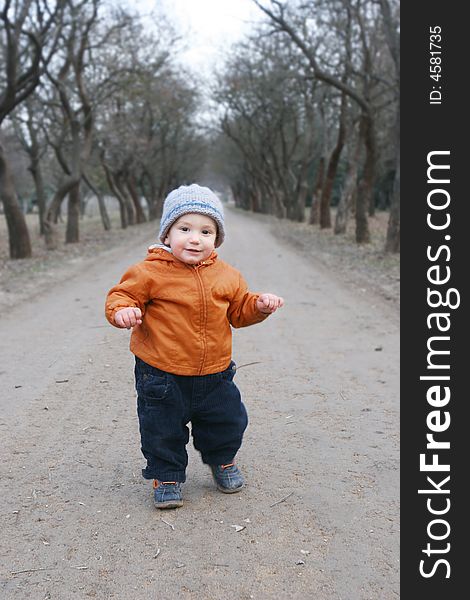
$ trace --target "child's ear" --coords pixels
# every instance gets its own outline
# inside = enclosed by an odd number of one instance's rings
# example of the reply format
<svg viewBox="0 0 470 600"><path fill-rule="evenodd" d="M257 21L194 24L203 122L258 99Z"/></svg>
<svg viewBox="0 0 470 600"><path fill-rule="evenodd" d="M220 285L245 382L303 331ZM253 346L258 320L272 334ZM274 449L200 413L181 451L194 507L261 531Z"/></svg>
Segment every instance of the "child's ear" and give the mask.
<svg viewBox="0 0 470 600"><path fill-rule="evenodd" d="M164 240L164 244L168 246L169 246L169 236L167 235Z"/></svg>

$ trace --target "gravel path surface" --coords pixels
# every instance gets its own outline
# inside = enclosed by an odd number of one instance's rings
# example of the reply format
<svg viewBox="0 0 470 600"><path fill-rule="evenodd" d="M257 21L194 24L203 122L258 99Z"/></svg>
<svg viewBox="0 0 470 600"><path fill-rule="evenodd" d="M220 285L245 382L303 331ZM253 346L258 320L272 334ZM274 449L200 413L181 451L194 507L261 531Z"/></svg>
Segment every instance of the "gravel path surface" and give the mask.
<svg viewBox="0 0 470 600"><path fill-rule="evenodd" d="M241 270L254 291L271 291L283 296L287 305L262 324L234 331L234 359L240 367L236 377L251 419L238 460L248 483L242 494L224 495L216 491L209 473L192 447L182 509L158 513L153 507L150 483L143 480L133 382L133 359L128 350L128 332L111 328L103 319L104 296L128 265L141 259L152 238L148 225L132 238L123 236L122 245L63 267L60 284L56 278L31 301L2 312L0 323L1 442L0 491L0 596L6 600L32 599L195 599L200 600L245 599L386 600L399 598L399 333L397 308L352 288L338 273L319 264L274 234L270 222L229 209L227 217L228 238L219 255Z"/></svg>

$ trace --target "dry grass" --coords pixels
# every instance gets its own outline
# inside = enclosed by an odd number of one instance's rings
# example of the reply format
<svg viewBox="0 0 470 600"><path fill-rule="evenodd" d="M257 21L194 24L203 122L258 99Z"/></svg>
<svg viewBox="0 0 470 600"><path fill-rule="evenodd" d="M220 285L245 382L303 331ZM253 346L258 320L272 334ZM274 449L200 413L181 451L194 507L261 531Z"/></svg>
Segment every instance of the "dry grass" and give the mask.
<svg viewBox="0 0 470 600"><path fill-rule="evenodd" d="M9 257L8 236L6 224L4 217L0 215L0 307L12 306L28 297L34 288L39 292L53 284L66 278L68 267L97 255L106 250L114 247L139 235L150 237L156 233L157 223L148 223L135 227L130 227L125 230L120 229L118 214L112 215L112 230L104 231L99 217L84 217L80 222L80 242L75 244L65 244L65 223L59 223L59 245L56 251L48 251L45 247L44 239L39 235L38 215L29 213L26 217L29 230L33 252L33 258L12 261Z"/></svg>

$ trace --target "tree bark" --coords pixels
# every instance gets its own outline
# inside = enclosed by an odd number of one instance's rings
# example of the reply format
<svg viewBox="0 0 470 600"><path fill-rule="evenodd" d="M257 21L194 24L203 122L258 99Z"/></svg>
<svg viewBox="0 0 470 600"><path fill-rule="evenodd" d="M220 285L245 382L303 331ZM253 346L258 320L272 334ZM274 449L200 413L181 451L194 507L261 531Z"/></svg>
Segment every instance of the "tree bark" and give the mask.
<svg viewBox="0 0 470 600"><path fill-rule="evenodd" d="M335 222L334 233L337 234L342 234L346 233L349 217L353 202L353 198L357 183L357 175L359 158L361 143L359 137L355 144L353 154L349 161L347 173L337 210Z"/></svg>
<svg viewBox="0 0 470 600"><path fill-rule="evenodd" d="M336 144L331 154L322 191L320 206L320 226L322 229L327 228L331 228L331 198L333 187L342 150L344 146L346 135L346 126L345 126L347 102L347 96L343 90L341 97L341 107L340 112L338 134Z"/></svg>
<svg viewBox="0 0 470 600"><path fill-rule="evenodd" d="M360 135L364 143L366 151L366 156L362 178L359 184L356 202L356 242L360 244L370 243L370 234L367 215L370 204L370 198L373 192L373 180L375 169L375 148L374 144L371 117L367 114L361 115L360 130Z"/></svg>
<svg viewBox="0 0 470 600"><path fill-rule="evenodd" d="M44 224L46 211L46 196L44 187L44 183L40 161L37 157L32 157L31 162L30 171L33 177L35 186L39 217L40 234L41 236L45 234Z"/></svg>
<svg viewBox="0 0 470 600"><path fill-rule="evenodd" d="M396 134L397 142L396 167L390 210L385 247L385 252L398 253L400 250L400 142L399 111L397 114Z"/></svg>
<svg viewBox="0 0 470 600"><path fill-rule="evenodd" d="M64 178L60 184L49 205L46 212L46 222L57 224L59 218L60 208L63 200L75 184L76 180L73 178Z"/></svg>
<svg viewBox="0 0 470 600"><path fill-rule="evenodd" d="M119 190L120 194L124 201L124 204L127 216L127 223L132 226L136 224L136 216L135 211L132 200L125 184L121 175L115 175L115 184L117 189Z"/></svg>
<svg viewBox="0 0 470 600"><path fill-rule="evenodd" d="M303 153L301 164L297 181L296 196L295 208L296 212L294 216L298 222L305 222L305 212L306 202L309 190L308 176L312 161L314 136L313 126L310 126L310 130L306 132L307 140Z"/></svg>
<svg viewBox="0 0 470 600"><path fill-rule="evenodd" d="M305 222L305 211L306 201L308 194L309 188L307 179L306 174L301 176L299 183L297 194L296 205L296 211L295 220L299 222Z"/></svg>
<svg viewBox="0 0 470 600"><path fill-rule="evenodd" d="M103 226L104 230L107 231L111 230L111 223L109 215L106 206L103 195L94 185L85 173L83 179L89 188L97 199L98 205Z"/></svg>
<svg viewBox="0 0 470 600"><path fill-rule="evenodd" d="M134 175L130 174L126 179L126 186L132 200L134 206L137 224L143 223L147 220L144 212L141 205L140 200L138 193Z"/></svg>
<svg viewBox="0 0 470 600"><path fill-rule="evenodd" d="M30 258L32 254L30 238L24 215L20 207L13 182L13 178L9 164L4 151L3 145L0 142L0 198L3 203L5 216L7 223L9 238L9 242L10 258L17 259Z"/></svg>
<svg viewBox="0 0 470 600"><path fill-rule="evenodd" d="M325 158L323 155L320 159L316 175L315 183L312 195L312 200L309 218L309 224L318 224L320 211L319 208L321 191L323 187L325 166Z"/></svg>
<svg viewBox="0 0 470 600"><path fill-rule="evenodd" d="M68 211L67 218L66 237L65 241L67 244L72 243L79 243L79 228L80 206L80 183L78 182L73 186L68 195Z"/></svg>
<svg viewBox="0 0 470 600"><path fill-rule="evenodd" d="M58 243L58 234L56 225L58 221L61 205L63 200L76 183L76 179L72 177L65 177L62 181L47 209L45 220L45 238L46 248L49 250L56 250Z"/></svg>
<svg viewBox="0 0 470 600"><path fill-rule="evenodd" d="M104 157L101 157L101 161L103 168L105 172L107 182L110 189L118 201L119 204L121 228L126 229L128 225L127 214L125 203L125 200L122 196L120 191L116 185L115 181L114 176L104 160Z"/></svg>
<svg viewBox="0 0 470 600"><path fill-rule="evenodd" d="M395 134L396 166L387 232L384 252L400 252L400 44L399 29L397 25L393 20L390 4L387 0L380 0L380 4L384 21L384 29L388 45L396 68L397 86L398 93L397 104L397 109L395 123Z"/></svg>

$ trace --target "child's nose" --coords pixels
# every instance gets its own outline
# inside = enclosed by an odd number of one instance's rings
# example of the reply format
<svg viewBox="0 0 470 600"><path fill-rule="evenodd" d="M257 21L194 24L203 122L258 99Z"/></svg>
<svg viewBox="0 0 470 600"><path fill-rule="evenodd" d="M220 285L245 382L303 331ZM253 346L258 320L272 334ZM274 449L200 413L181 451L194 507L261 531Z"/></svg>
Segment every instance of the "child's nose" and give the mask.
<svg viewBox="0 0 470 600"><path fill-rule="evenodd" d="M190 236L190 242L193 243L199 243L200 240L199 235L198 233L194 232L192 232Z"/></svg>

